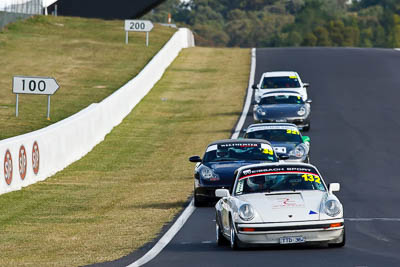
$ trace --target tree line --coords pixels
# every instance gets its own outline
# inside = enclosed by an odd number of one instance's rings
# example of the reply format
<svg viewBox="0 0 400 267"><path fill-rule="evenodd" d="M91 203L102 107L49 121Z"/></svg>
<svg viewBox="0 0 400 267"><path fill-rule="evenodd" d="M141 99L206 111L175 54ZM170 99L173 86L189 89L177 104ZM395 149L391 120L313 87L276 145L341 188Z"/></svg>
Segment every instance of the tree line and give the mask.
<svg viewBox="0 0 400 267"><path fill-rule="evenodd" d="M353 0L353 4L348 4L348 0L191 0L187 1L175 0L168 0L143 17L156 22L167 22L169 12L172 16L172 22L190 28L194 31L197 45L240 47L271 47L294 46L341 46L364 47L400 47L400 0Z"/></svg>

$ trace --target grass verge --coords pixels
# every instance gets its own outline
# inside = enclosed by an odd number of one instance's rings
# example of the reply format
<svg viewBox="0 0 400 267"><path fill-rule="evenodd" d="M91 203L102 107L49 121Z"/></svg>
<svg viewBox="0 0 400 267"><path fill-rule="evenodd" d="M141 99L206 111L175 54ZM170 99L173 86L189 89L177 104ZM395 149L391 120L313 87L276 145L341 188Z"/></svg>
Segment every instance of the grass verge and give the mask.
<svg viewBox="0 0 400 267"><path fill-rule="evenodd" d="M208 143L217 139L228 138L241 110L249 73L250 53L249 49L215 49L198 47L184 50L157 85L109 135L85 157L49 179L19 191L0 196L0 265L15 266L19 265L72 266L112 260L126 255L155 237L165 223L169 222L181 209L193 189L193 164L187 161L188 157L195 154L201 155Z"/></svg>
<svg viewBox="0 0 400 267"><path fill-rule="evenodd" d="M70 116L93 103L99 102L119 88L139 72L169 39L175 31L170 28L156 25L150 35L150 47L145 47L145 33L130 33L129 45L125 44L124 22L119 20L109 21L91 19L45 16L38 16L8 25L6 29L0 33L0 57L1 61L0 84L0 123L2 127L0 134L0 140L42 128ZM47 96L19 95L19 117L15 118L15 96L12 92L12 77L17 75L54 77L58 82L61 88L51 98L51 121L46 120L47 108Z"/></svg>

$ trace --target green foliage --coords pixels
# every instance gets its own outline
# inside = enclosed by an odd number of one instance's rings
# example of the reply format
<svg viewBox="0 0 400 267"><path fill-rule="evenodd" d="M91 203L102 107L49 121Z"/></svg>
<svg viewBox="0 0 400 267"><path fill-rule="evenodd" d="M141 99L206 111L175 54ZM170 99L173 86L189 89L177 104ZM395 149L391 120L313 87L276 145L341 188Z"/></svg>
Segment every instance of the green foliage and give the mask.
<svg viewBox="0 0 400 267"><path fill-rule="evenodd" d="M166 22L168 13L172 13L173 23L192 28L195 33L197 45L254 47L260 46L341 46L382 47L400 47L400 2L396 0L371 0L353 1L353 5L348 5L346 0L191 0L183 2L179 0L167 0L164 4L157 8L150 14L145 17L154 21Z"/></svg>

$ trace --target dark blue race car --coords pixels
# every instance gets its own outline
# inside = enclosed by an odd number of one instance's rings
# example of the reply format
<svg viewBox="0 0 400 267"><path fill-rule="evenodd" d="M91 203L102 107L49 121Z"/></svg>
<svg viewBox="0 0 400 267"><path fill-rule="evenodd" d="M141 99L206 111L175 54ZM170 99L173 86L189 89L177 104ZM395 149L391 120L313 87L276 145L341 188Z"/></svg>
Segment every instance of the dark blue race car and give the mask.
<svg viewBox="0 0 400 267"><path fill-rule="evenodd" d="M212 201L216 201L215 190L220 188L231 189L234 179L234 172L240 167L251 164L266 162L275 162L279 161L272 146L268 141L259 139L229 139L216 141L208 145L202 160L199 156L193 156L189 158L189 161L197 163L194 175L194 202L195 206L202 206L207 203Z"/></svg>

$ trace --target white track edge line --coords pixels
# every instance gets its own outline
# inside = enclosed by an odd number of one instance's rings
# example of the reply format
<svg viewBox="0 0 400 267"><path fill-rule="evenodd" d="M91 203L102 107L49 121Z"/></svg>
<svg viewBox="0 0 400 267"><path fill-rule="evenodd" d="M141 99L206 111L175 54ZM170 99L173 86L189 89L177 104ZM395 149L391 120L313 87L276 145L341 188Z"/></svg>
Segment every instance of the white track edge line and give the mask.
<svg viewBox="0 0 400 267"><path fill-rule="evenodd" d="M400 48L394 48L394 50L400 51Z"/></svg>
<svg viewBox="0 0 400 267"><path fill-rule="evenodd" d="M249 82L247 90L247 94L245 104L240 118L238 122L234 132L231 137L231 139L236 139L238 138L244 124L251 104L252 96L252 86L254 82L256 65L256 48L252 48L251 53L251 66L250 73Z"/></svg>
<svg viewBox="0 0 400 267"><path fill-rule="evenodd" d="M147 253L127 267L138 267L143 265L147 263L158 255L163 249L173 238L176 234L183 226L188 219L194 211L195 209L192 198L192 200L179 217L171 227L162 237Z"/></svg>
<svg viewBox="0 0 400 267"><path fill-rule="evenodd" d="M183 226L194 211L195 209L193 199L175 222L167 232L163 236L147 253L137 260L126 267L138 267L143 265L147 263L157 256L163 249L173 238L177 233ZM254 83L254 79L256 62L256 49L252 47L251 54L251 68L250 73L249 82L245 104L243 108L242 114L239 120L234 133L232 135L231 139L237 139L244 124L248 111L250 107L252 95L252 84Z"/></svg>

